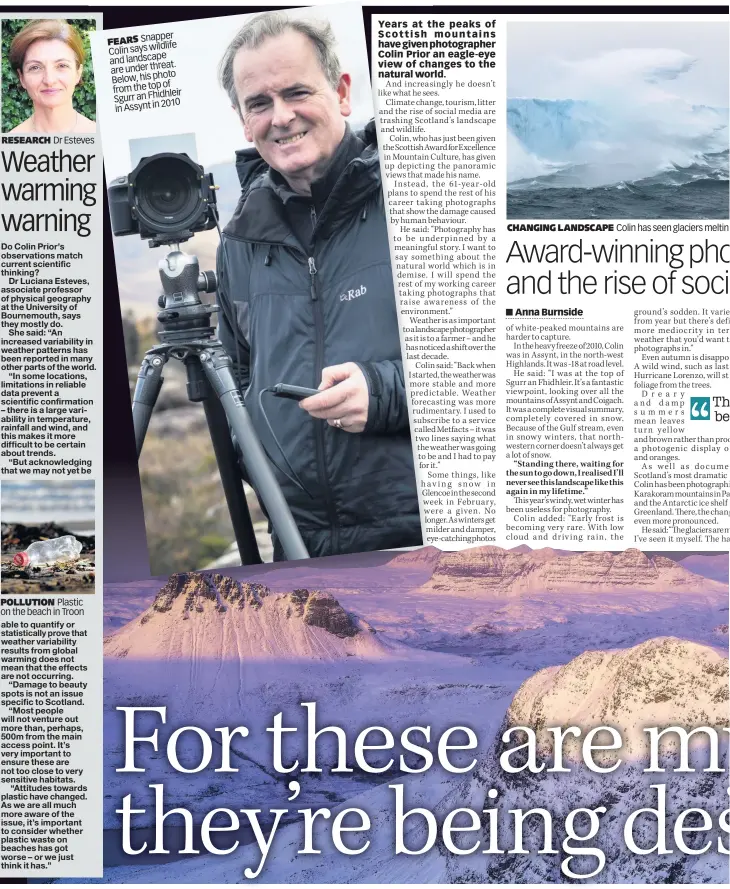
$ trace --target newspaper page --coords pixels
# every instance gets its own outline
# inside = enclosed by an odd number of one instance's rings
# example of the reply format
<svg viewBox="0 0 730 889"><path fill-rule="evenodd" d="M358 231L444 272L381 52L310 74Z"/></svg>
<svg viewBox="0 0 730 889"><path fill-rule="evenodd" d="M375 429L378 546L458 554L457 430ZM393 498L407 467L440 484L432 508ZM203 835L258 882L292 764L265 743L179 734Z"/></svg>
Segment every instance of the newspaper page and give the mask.
<svg viewBox="0 0 730 889"><path fill-rule="evenodd" d="M102 358L102 156L96 133L93 76L88 44L89 34L101 26L101 15L84 13L48 21L32 12L2 12L2 132L0 139L0 327L2 571L0 605L2 777L0 783L0 872L3 878L97 876L102 875L102 830L99 815L102 803L102 652L101 648L102 596L96 577L96 518L102 502L102 435L101 412Z"/></svg>
<svg viewBox="0 0 730 889"><path fill-rule="evenodd" d="M728 378L730 25L727 7L581 11L393 6L370 8L346 3L270 13L196 8L105 8L102 16L58 11L74 32L21 34L34 15L2 12L2 522L2 784L0 814L2 877L94 880L115 883L726 883L728 866ZM101 504L101 226L105 223L104 598L95 577L95 504ZM35 553L56 540L61 557Z"/></svg>

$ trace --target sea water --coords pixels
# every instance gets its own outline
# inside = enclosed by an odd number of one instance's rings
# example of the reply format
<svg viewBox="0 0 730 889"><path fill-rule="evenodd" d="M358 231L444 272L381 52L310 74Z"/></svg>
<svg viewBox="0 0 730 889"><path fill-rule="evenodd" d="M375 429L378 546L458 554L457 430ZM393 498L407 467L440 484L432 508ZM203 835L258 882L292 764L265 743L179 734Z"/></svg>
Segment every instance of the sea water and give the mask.
<svg viewBox="0 0 730 889"><path fill-rule="evenodd" d="M508 147L508 217L513 218L588 219L593 218L625 218L728 219L728 108L689 101L678 93L675 81L692 68L694 60L684 52L666 49L629 49L610 52L574 64L582 66L569 81L573 95L558 98L514 97L507 100Z"/></svg>

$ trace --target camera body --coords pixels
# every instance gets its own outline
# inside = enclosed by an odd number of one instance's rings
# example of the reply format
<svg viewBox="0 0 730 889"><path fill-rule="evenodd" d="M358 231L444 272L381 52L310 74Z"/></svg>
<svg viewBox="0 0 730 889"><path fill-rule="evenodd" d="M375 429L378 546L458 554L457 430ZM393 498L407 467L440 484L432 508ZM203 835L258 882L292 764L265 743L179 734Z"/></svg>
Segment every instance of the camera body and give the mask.
<svg viewBox="0 0 730 889"><path fill-rule="evenodd" d="M187 240L196 232L213 228L217 221L215 187L212 174L206 174L204 168L196 163L186 153L159 153L142 159L129 175L113 180L108 189L109 208L112 230L116 236L137 234L144 239L151 239L155 244L176 243Z"/></svg>

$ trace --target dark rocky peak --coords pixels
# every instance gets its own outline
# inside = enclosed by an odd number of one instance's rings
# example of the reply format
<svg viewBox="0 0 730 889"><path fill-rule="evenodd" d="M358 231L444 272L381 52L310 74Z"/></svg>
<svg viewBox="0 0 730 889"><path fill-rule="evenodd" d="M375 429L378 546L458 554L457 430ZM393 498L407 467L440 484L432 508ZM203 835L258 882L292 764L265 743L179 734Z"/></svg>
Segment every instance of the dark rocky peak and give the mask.
<svg viewBox="0 0 730 889"><path fill-rule="evenodd" d="M271 594L269 588L263 584L256 582L238 582L229 577L220 575L213 575L214 579L223 596L231 606L236 606L240 609L249 606L256 609L261 608L264 599Z"/></svg>
<svg viewBox="0 0 730 889"><path fill-rule="evenodd" d="M202 575L191 573L177 573L170 575L166 583L157 594L152 606L153 611L166 612L170 610L177 599L182 596L187 597L190 593L201 592L208 587L202 582Z"/></svg>
<svg viewBox="0 0 730 889"><path fill-rule="evenodd" d="M198 572L172 574L165 585L158 593L150 611L143 617L142 622L147 623L155 613L170 612L177 604L181 605L183 620L188 620L193 613L213 609L218 612L239 611L245 608L262 609L265 599L271 595L269 588L258 582L239 582L228 576ZM354 637L364 629L373 630L363 621L346 611L331 594L317 590L297 589L290 593L273 597L282 606L286 608L286 616L298 618L306 625L323 629L340 638Z"/></svg>
<svg viewBox="0 0 730 889"><path fill-rule="evenodd" d="M291 609L288 613L302 618L305 624L321 628L338 637L343 638L355 636L361 631L358 620L344 609L331 594L315 590L311 591L300 588L291 592L287 597Z"/></svg>
<svg viewBox="0 0 730 889"><path fill-rule="evenodd" d="M196 572L185 572L171 575L165 585L158 593L152 606L152 610L158 612L169 612L177 600L182 598L185 618L193 611L201 612L205 610L206 603L210 603L218 612L225 612L229 607L241 609L247 605L254 608L260 608L263 600L269 593L268 588L260 583L239 582L227 576L216 574L212 575Z"/></svg>

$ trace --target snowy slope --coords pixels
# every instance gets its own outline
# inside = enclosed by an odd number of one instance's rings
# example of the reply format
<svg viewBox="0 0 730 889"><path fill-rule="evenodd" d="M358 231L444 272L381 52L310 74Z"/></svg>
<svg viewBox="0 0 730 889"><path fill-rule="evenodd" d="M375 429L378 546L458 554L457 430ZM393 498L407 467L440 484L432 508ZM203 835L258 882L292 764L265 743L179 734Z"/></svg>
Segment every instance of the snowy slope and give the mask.
<svg viewBox="0 0 730 889"><path fill-rule="evenodd" d="M642 730L648 725L661 726L675 724L678 719L693 725L715 725L727 721L728 683L728 660L715 649L675 638L654 638L629 649L618 651L587 651L564 666L541 670L523 684L508 711L506 721L508 725L552 726L562 724L566 714L570 714L571 723L580 726L606 725L621 726L624 738L622 754L637 759L647 755L647 737ZM576 741L570 739L566 745L574 762L580 757ZM543 747L552 737L542 729L539 740Z"/></svg>
<svg viewBox="0 0 730 889"><path fill-rule="evenodd" d="M362 621L346 612L330 594L317 591L298 590L286 595L274 595L261 583L240 583L225 576L191 573L173 575L152 604L142 615L105 640L105 656L175 661L206 658L271 659L298 657L331 660L357 655L375 658L386 656L390 650L388 645L377 638L374 630Z"/></svg>
<svg viewBox="0 0 730 889"><path fill-rule="evenodd" d="M669 638L651 640L627 651L588 652L559 668L548 669L526 681L516 694L498 733L514 725L530 725L539 733L549 725L592 727L611 723L627 741L619 770L599 776L579 764L575 748L567 750L565 761L571 772L510 776L498 767L501 744L495 743L483 753L473 774L462 778L434 769L423 775L402 776L348 800L344 805L331 806L332 817L344 808L357 806L368 813L372 827L367 833L353 833L346 839L352 848L371 840L365 854L348 857L333 849L326 820L320 819L314 833L314 847L322 851L317 855L301 855L303 825L299 822L278 829L261 880L273 883L341 883L472 882L517 883L572 882L560 871L567 858L565 818L572 809L605 807L596 839L573 845L573 871L587 873L598 864L591 847L606 851L606 863L594 883L699 882L726 883L727 859L714 853L634 856L624 848L622 828L630 812L657 803L657 794L648 785L666 783L669 818L690 807L704 807L715 821L726 803L724 774L643 774L645 749L638 728L670 722L687 726L726 724L728 691L727 659L713 649ZM421 806L435 813L440 825L447 813L459 808L498 810L496 847L503 853L483 854L491 842L488 827L455 838L460 849L478 842L477 850L467 855L451 855L439 841L426 855L393 856L395 783L403 785L406 809ZM242 882L244 867L258 867L259 855L256 845L247 845L226 856L194 856L163 868L127 867L106 871L105 882ZM524 845L528 854L503 854L515 841L510 810L542 807L552 815L554 852L543 856L534 853L543 843L540 818L526 823ZM423 818L417 816L406 821L406 847L417 850L427 841ZM641 848L652 846L652 818L639 818L635 835ZM492 720L486 731L494 735L499 722ZM715 827L706 835L717 840ZM584 837L585 824L577 828Z"/></svg>
<svg viewBox="0 0 730 889"><path fill-rule="evenodd" d="M145 816L136 818L139 825L151 823L149 783L163 782L172 805L184 805L200 817L214 806L284 802L288 794L286 782L271 766L268 728L275 713L283 712L287 725L299 728L301 734L287 742L287 752L294 760L301 753L306 715L301 702L317 702L317 724L335 724L347 729L353 738L363 726L380 721L393 730L410 723L414 706L427 713L432 726L445 726L456 716L479 727L503 711L522 676L473 664L468 659L416 649L374 631L366 621L341 607L331 594L301 589L277 595L261 584L196 573L173 575L147 611L105 641L106 825L112 829L120 823L115 811L122 796L134 786L136 801L148 809ZM159 727L163 739L183 724L206 727L246 725L251 740L235 742L239 777L218 776L205 772L180 778L162 753L140 744L139 762L148 772L133 780L115 771L124 760L124 724L118 708L167 706L164 728L157 716L139 717L142 735ZM357 774L303 777L302 803L321 804L346 798L373 784L373 776ZM195 763L197 736L184 737L181 756ZM333 747L325 741L321 746L325 763L333 760Z"/></svg>
<svg viewBox="0 0 730 889"><path fill-rule="evenodd" d="M661 745L663 773L644 773L650 761L645 728L678 725L690 729L702 726L718 726L722 752L721 764L727 769L727 739L722 740L721 727L728 724L728 658L717 650L672 638L656 638L624 651L589 651L564 666L541 671L522 685L507 713L500 733L516 726L531 726L538 736L538 763L552 763L552 737L548 727L573 725L585 730L609 725L619 730L623 743L620 750L596 754L596 761L602 768L619 767L607 774L597 774L582 764L579 739L568 739L564 746L569 773L507 774L499 766L499 756L507 746L499 741L459 792L473 804L489 803L485 791L494 788L502 815L512 808L542 807L563 818L575 808L605 806L598 838L591 843L607 853L607 865L595 879L602 883L681 882L726 882L727 859L713 851L701 856L684 854L636 856L623 843L623 826L631 813L643 807L657 806L658 794L650 785L662 783L667 786L667 808L671 820L682 810L701 806L716 819L727 804L726 774L702 772L708 762L706 744L693 743L690 763L695 772L681 775L672 771L678 766L676 736L670 736ZM488 858L476 871L483 882L571 882L560 872L560 856L531 855L503 860ZM650 848L656 840L656 821L648 816L639 818L634 835L640 848ZM575 869L586 873L597 865L595 856L579 859ZM701 846L710 837L715 848L719 834L717 827L703 836ZM465 870L453 862L448 871L453 880ZM508 825L503 843L510 843L514 835ZM669 826L669 849L676 849ZM606 743L607 737L598 736L595 743Z"/></svg>
<svg viewBox="0 0 730 889"><path fill-rule="evenodd" d="M705 577L724 583L728 583L729 567L728 553L710 554L694 554L680 560L678 563L687 570Z"/></svg>
<svg viewBox="0 0 730 889"><path fill-rule="evenodd" d="M672 560L658 555L650 557L633 548L615 555L608 552L587 552L564 555L549 548L520 553L493 546L486 546L442 556L430 580L422 587L422 591L448 595L499 595L505 597L516 596L531 592L615 592L623 590L637 590L690 593L720 592L724 587L718 582L693 574Z"/></svg>
<svg viewBox="0 0 730 889"><path fill-rule="evenodd" d="M617 649L629 649L661 635L682 635L682 645L727 645L727 585L715 584L688 596L683 584L641 591L626 587L625 578L673 566L628 553L607 573L618 582L613 590L527 590L516 595L484 594L470 587L447 595L423 588L433 569L430 564L329 566L324 559L267 572L258 583L251 569L232 569L230 578L209 574L175 575L165 584L159 583L152 606L108 639L105 672L105 825L111 829L120 823L115 811L126 792L148 811L137 819L137 826L152 823L150 783L164 783L166 809L179 804L191 810L197 823L211 808L339 806L358 797L378 825L388 825L394 805L389 783L405 783L409 806L419 799L430 807L455 806L485 790L435 770L426 777L405 776L396 769L387 775L299 775L303 789L296 803L288 804L288 776L276 775L271 765L270 739L265 730L276 712L301 733L286 751L294 759L302 755L301 734L307 724L302 702L317 702L317 723L344 727L351 739L366 725L384 724L397 735L406 725L429 723L435 736L450 725L468 725L477 733L483 768L497 732L519 686L538 670L578 658L579 672L590 677L590 687L617 690L637 676L640 682L657 684L660 671L641 678L644 655L620 669ZM161 742L178 726L246 726L251 734L233 744L237 775L219 775L210 770L182 776L148 745L140 745L138 761L147 771L134 777L116 772L123 760L123 722L117 706L167 706L167 723L160 728ZM278 881L347 879L361 882L471 880L469 868L457 873L437 849L422 858L392 860L392 836L375 833L372 854L342 862L343 856L276 856ZM233 856L201 856L202 877L192 857L161 869L109 869L107 880L241 881L243 863L230 867ZM542 676L539 697L560 702L568 694L567 710L593 700L579 684L558 687ZM582 555L549 550L508 554L530 558L537 570ZM673 700L672 677L683 674L686 660L701 661L692 647L671 662L661 693ZM194 763L200 749L192 736L181 745L181 759ZM604 784L587 776L565 798L572 799L590 785L598 796ZM147 735L158 724L142 718L138 733ZM541 783L534 792L557 797L557 790ZM333 746L323 743L324 762L333 762ZM690 673L694 699L703 676ZM538 875L527 855L524 874ZM512 808L525 796L516 788ZM604 649L584 660L586 650ZM453 574L448 580L460 584L464 578ZM498 882L499 870L488 878Z"/></svg>

